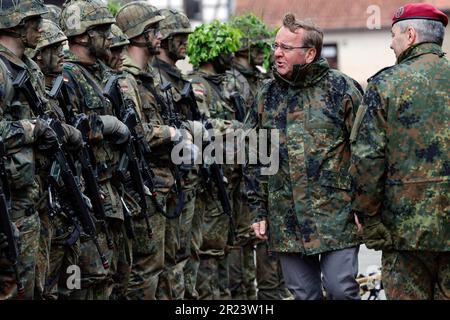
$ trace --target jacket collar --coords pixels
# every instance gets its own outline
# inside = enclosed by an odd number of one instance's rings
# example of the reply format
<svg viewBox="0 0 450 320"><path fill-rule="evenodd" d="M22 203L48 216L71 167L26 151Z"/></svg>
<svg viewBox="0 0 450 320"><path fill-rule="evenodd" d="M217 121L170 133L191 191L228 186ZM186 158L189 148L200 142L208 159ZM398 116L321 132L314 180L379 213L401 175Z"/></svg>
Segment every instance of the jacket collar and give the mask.
<svg viewBox="0 0 450 320"><path fill-rule="evenodd" d="M397 64L403 63L422 55L427 54L435 54L441 57L442 57L446 54L442 52L442 49L438 44L426 42L422 43L416 44L407 49L399 56L397 60Z"/></svg>
<svg viewBox="0 0 450 320"><path fill-rule="evenodd" d="M275 68L274 70L274 76L277 81L294 87L304 88L312 86L319 81L326 75L330 68L326 59L322 58L312 63L303 65L294 65L293 72L293 76L291 80L285 78L278 74Z"/></svg>

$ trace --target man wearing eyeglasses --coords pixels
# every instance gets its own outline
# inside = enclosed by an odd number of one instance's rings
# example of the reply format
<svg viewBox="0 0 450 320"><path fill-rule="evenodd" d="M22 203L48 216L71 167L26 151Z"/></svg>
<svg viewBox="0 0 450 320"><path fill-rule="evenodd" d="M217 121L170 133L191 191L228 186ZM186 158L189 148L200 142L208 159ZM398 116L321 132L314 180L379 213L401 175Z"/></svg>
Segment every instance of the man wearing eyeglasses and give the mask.
<svg viewBox="0 0 450 320"><path fill-rule="evenodd" d="M257 238L269 240L269 250L278 253L286 285L298 300L323 299L323 286L329 299L360 299L358 283L354 280L357 275L359 244L354 216L351 212L351 181L347 173L350 156L349 138L354 115L361 99L362 89L354 80L338 71L330 69L326 60L321 57L323 33L313 25L297 20L293 14L287 14L273 44L275 62L274 79L266 82L258 92L255 103L247 118L246 124L256 129L279 129L279 171L272 175L261 175L258 179L256 192L250 196L250 204L256 220L252 226Z"/></svg>

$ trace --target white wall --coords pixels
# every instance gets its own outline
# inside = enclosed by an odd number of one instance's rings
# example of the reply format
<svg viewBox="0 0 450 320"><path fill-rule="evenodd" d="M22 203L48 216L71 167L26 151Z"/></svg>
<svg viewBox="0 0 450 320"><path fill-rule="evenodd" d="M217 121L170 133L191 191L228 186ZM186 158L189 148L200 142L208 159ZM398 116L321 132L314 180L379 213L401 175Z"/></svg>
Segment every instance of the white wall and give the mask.
<svg viewBox="0 0 450 320"><path fill-rule="evenodd" d="M324 39L324 43L337 43L338 51L338 65L340 70L358 81L361 85L366 86L366 80L381 69L388 66L395 64L396 60L394 52L390 48L391 39L390 30L368 30L366 31L332 32L325 32ZM446 30L446 36L444 40L443 50L448 53L447 58L450 59L450 24Z"/></svg>
<svg viewBox="0 0 450 320"><path fill-rule="evenodd" d="M382 30L368 30L363 32L359 31L343 32L336 33L334 32L325 32L324 43L337 43L338 53L338 66L340 70L356 80L363 86L367 84L366 80L381 69L387 66L395 64L395 56L393 51L389 48L391 39L390 32Z"/></svg>

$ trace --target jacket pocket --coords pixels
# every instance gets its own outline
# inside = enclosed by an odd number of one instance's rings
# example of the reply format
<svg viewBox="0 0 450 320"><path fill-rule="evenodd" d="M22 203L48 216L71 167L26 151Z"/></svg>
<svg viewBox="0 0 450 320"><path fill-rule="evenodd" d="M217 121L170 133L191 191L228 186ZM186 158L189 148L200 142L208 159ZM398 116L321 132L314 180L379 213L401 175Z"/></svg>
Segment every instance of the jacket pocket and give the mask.
<svg viewBox="0 0 450 320"><path fill-rule="evenodd" d="M343 190L350 191L351 189L352 182L351 178L348 174L340 172L335 172L326 170L322 170L319 182L321 186L329 187Z"/></svg>
<svg viewBox="0 0 450 320"><path fill-rule="evenodd" d="M32 147L23 147L20 151L8 156L8 160L5 165L7 171L8 179L10 186L11 190L18 190L24 187L32 185L34 182L35 175L34 154Z"/></svg>

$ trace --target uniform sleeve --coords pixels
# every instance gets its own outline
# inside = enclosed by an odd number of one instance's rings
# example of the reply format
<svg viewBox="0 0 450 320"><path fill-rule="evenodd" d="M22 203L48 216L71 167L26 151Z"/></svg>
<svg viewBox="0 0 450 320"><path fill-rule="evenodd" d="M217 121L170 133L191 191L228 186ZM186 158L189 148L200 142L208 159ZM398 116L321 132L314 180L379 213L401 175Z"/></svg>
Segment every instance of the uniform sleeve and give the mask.
<svg viewBox="0 0 450 320"><path fill-rule="evenodd" d="M22 147L26 145L29 145L35 142L34 132L34 126L30 120L10 121L2 120L0 123L0 134L6 149L17 149Z"/></svg>
<svg viewBox="0 0 450 320"><path fill-rule="evenodd" d="M0 134L6 149L14 149L19 148L25 145L32 144L35 140L33 132L33 126L31 120L9 121L3 119L3 111L5 110L5 106L8 94L6 91L11 87L5 81L9 81L4 73L3 68L0 67L0 119L2 119L0 122Z"/></svg>
<svg viewBox="0 0 450 320"><path fill-rule="evenodd" d="M138 114L141 121L143 135L145 140L149 143L150 147L157 147L171 142L170 126L163 124L156 99L153 94L149 92L145 92L145 102L138 91L139 86L135 79L131 75L127 75L125 78L121 78L119 82L125 103L131 103Z"/></svg>
<svg viewBox="0 0 450 320"><path fill-rule="evenodd" d="M354 125L350 136L352 157L351 160L350 173L353 179L354 187L354 198L352 208L364 216L373 216L379 214L383 199L385 178L385 159L386 137L386 118L387 102L380 93L376 85L369 84L362 103L357 112Z"/></svg>
<svg viewBox="0 0 450 320"><path fill-rule="evenodd" d="M355 117L358 109L362 101L363 94L363 90L357 82L352 79L350 79L349 87L343 101L344 109L344 119L346 130L350 134L353 127Z"/></svg>
<svg viewBox="0 0 450 320"><path fill-rule="evenodd" d="M263 220L268 216L267 207L267 202L268 196L267 189L268 175L261 175L261 165L259 161L255 164L247 164L244 169L247 179L245 179L245 186L248 198L248 201L250 209L250 214L254 222L257 222ZM264 101L261 97L261 92L259 92L244 121L243 127L246 134L250 134L250 132L258 132L260 125L258 118L258 110L263 110ZM246 144L247 154L253 153L257 154L256 146Z"/></svg>

